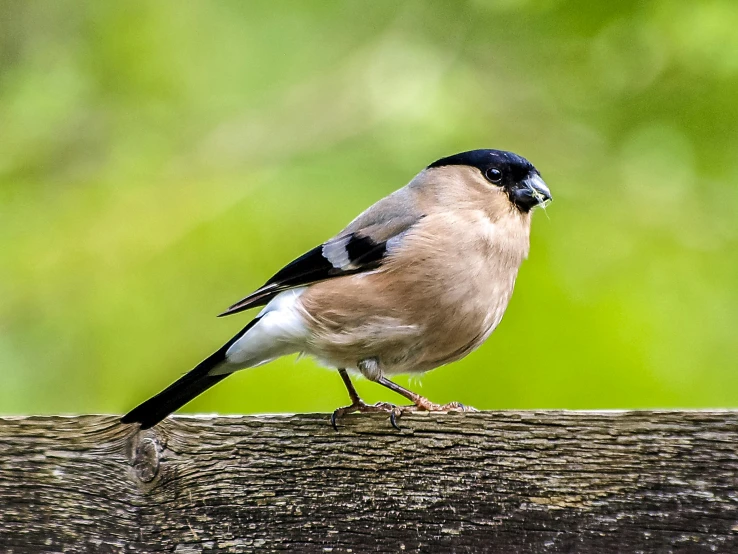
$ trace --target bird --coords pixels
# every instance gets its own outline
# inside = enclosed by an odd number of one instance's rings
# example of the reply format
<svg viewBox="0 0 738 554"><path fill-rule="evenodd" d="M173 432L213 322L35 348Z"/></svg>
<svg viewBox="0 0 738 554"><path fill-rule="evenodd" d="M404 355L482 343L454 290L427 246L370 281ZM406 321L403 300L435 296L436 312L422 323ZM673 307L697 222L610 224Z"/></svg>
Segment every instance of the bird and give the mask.
<svg viewBox="0 0 738 554"><path fill-rule="evenodd" d="M512 294L519 268L529 253L532 209L552 202L551 192L536 168L528 160L512 152L481 148L441 158L424 168L408 184L373 204L334 236L286 265L262 286L218 315L229 316L258 306L263 308L247 325L220 348L179 379L126 414L120 422L148 429L236 371L261 365L290 354L310 355L321 365L337 370L346 387L351 404L335 409L330 420L335 428L338 419L351 412L387 412L397 428L396 416L411 411L473 411L458 402L439 405L389 380L396 374L420 374L461 359L481 345L500 323ZM366 378L401 395L413 404L399 407L389 403L366 404L356 392L349 373Z"/></svg>

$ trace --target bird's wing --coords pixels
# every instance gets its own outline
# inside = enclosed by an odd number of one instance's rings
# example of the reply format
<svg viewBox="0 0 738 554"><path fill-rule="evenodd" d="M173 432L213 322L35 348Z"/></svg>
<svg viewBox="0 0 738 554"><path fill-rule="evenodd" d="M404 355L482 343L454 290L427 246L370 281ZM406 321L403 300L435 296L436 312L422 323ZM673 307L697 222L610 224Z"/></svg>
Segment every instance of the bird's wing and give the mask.
<svg viewBox="0 0 738 554"><path fill-rule="evenodd" d="M294 260L279 271L261 287L226 310L219 317L229 315L266 304L282 291L337 277L370 271L381 266L386 256L401 241L403 236L423 215L414 209L410 197L411 191L404 188L381 200L364 212L353 221L339 234Z"/></svg>

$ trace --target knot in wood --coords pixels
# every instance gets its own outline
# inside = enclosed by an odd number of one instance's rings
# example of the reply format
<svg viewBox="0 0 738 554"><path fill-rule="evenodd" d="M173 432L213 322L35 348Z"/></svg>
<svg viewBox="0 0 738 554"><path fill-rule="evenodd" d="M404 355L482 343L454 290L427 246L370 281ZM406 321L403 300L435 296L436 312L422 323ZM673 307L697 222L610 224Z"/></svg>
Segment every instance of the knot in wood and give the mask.
<svg viewBox="0 0 738 554"><path fill-rule="evenodd" d="M151 482L155 478L158 473L160 462L159 445L156 439L148 438L142 438L139 442L136 448L133 463L133 467L139 480L145 483Z"/></svg>

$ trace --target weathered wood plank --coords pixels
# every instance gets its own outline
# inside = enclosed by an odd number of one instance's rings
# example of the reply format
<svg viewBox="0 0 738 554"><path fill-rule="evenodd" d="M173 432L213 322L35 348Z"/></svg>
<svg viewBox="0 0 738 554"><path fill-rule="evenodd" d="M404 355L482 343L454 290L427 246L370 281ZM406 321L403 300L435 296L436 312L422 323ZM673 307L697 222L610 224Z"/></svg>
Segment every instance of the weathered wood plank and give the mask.
<svg viewBox="0 0 738 554"><path fill-rule="evenodd" d="M738 412L551 412L490 412L474 414L419 414L403 418L404 432L394 431L383 416L348 416L337 434L325 415L174 418L145 433L119 424L110 416L0 418L0 543L4 552L193 552L270 550L354 552L379 551L536 552L738 552Z"/></svg>

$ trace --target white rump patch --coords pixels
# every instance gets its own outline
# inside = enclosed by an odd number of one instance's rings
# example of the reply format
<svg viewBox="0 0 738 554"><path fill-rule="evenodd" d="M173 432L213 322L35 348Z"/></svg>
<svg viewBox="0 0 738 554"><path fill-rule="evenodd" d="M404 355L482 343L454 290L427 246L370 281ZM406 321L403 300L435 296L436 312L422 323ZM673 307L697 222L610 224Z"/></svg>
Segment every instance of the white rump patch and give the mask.
<svg viewBox="0 0 738 554"><path fill-rule="evenodd" d="M257 317L259 321L231 346L226 353L226 362L211 373L214 374L230 373L236 370L261 365L282 356L302 351L307 333L306 323L297 304L300 296L307 288L303 287L282 292L264 307Z"/></svg>

